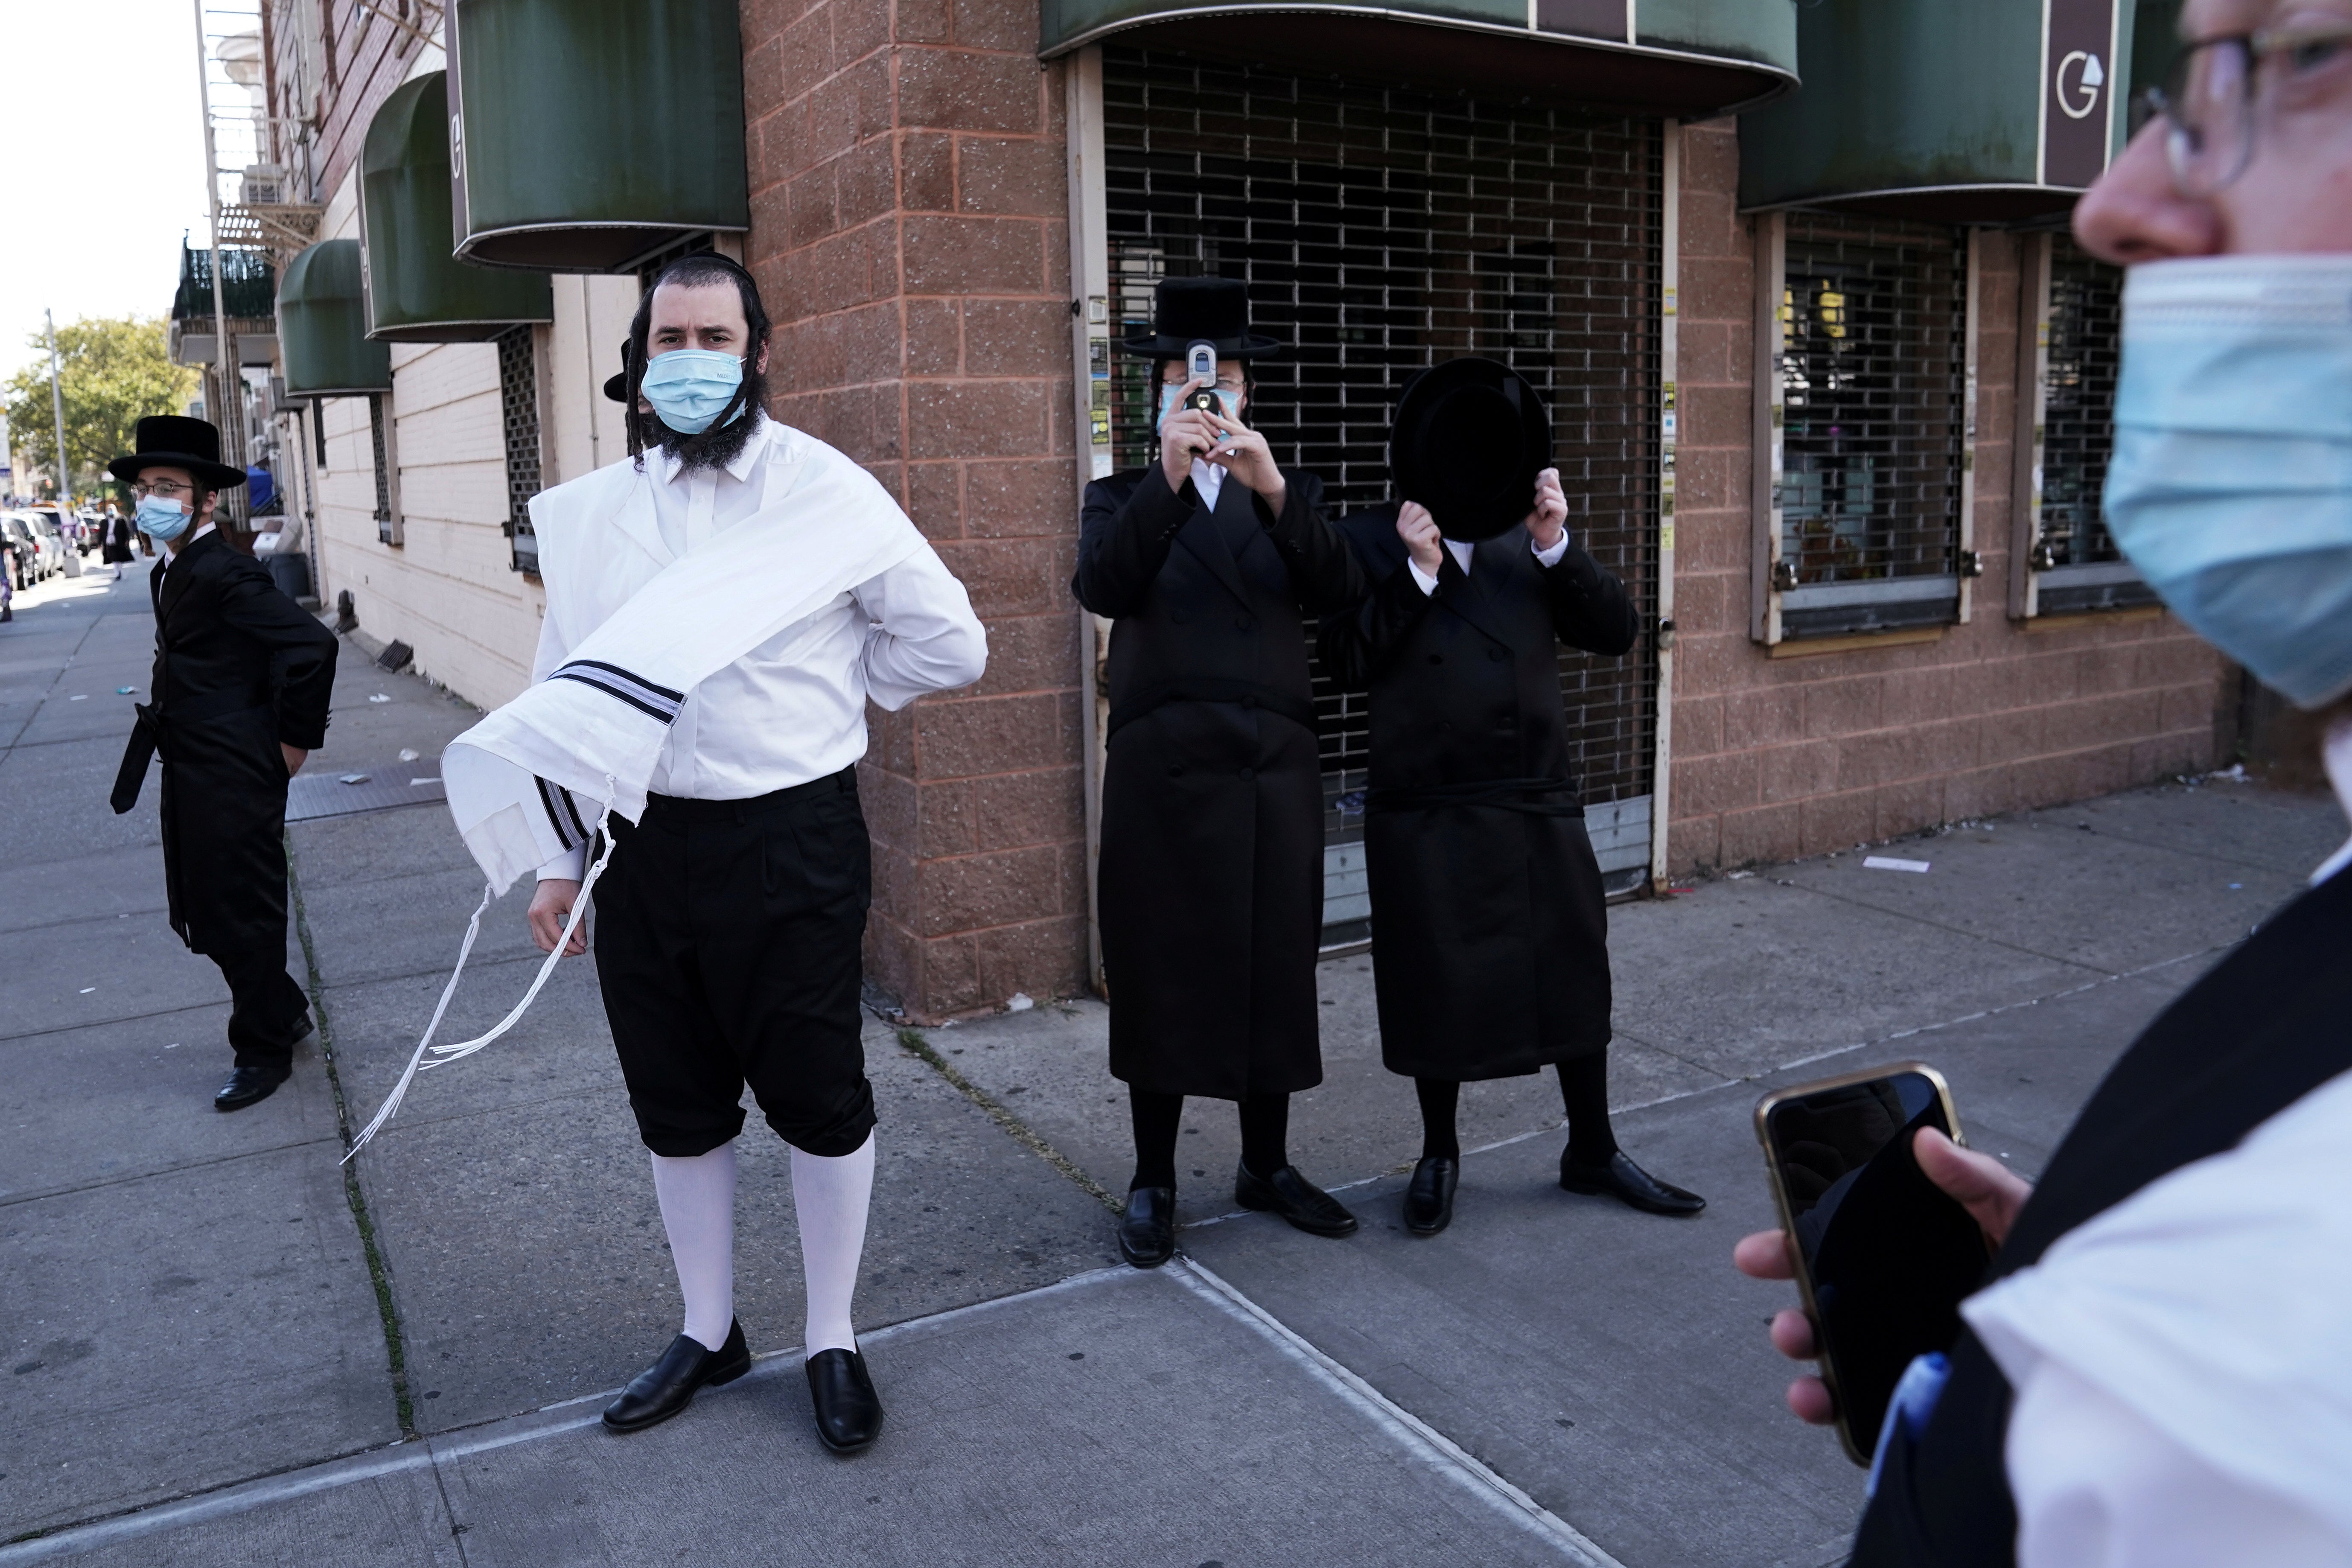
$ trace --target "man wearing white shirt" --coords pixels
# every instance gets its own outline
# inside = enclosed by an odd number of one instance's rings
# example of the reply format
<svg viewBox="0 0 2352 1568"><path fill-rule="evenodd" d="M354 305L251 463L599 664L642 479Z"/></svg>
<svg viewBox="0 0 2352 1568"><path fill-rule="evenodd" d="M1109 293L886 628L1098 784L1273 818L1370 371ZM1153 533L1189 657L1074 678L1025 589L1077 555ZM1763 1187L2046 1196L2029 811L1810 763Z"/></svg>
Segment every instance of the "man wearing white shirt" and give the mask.
<svg viewBox="0 0 2352 1568"><path fill-rule="evenodd" d="M1642 621L1622 584L1570 539L1560 477L1549 465L1550 417L1538 388L1498 361L1465 357L1418 374L1400 394L1390 448L1398 501L1343 519L1338 526L1373 586L1360 605L1324 618L1318 644L1322 668L1340 686L1370 695L1365 856L1372 908L1372 952L1384 1065L1414 1080L1424 1125L1424 1145L1402 1205L1409 1232L1433 1236L1450 1224L1460 1157L1456 1121L1460 1083L1557 1069L1570 1129L1559 1179L1567 1190L1611 1196L1650 1213L1687 1217L1705 1206L1696 1195L1652 1177L1617 1147L1607 1114L1607 1047L1612 1030L1604 890L1578 798L1573 738L1559 671L1560 645L1614 658L1635 645Z"/></svg>
<svg viewBox="0 0 2352 1568"><path fill-rule="evenodd" d="M807 1290L806 1370L820 1437L845 1453L872 1442L883 1414L851 1327L851 1305L874 1171L874 1108L860 1047L861 943L870 889L869 849L854 771L867 744L865 702L898 710L923 693L970 684L982 675L987 647L962 586L926 544L681 693L649 693L655 709L674 707L640 822L613 821L613 858L596 885L598 968L606 1010L655 1181L685 1303L684 1331L604 1413L614 1430L636 1431L678 1414L698 1391L748 1371L751 1352L732 1307L733 1149L747 1083L772 1128L790 1144ZM572 654L599 621L619 606L557 576L594 577L609 551L649 570L688 558L750 518L791 502L790 470L841 456L762 414L770 325L751 277L724 258L699 254L672 265L644 300L633 327L627 420L646 503L569 510L554 491L547 513L611 531L586 547L544 548L551 594L534 676L583 679ZM554 949L577 899L591 845L579 843L542 869L528 918L542 952Z"/></svg>
<svg viewBox="0 0 2352 1568"><path fill-rule="evenodd" d="M2346 1568L2352 1563L2352 844L2315 871L2312 889L2273 914L2173 1004L2114 1066L2032 1187L1994 1161L1923 1131L1913 1147L1922 1171L1970 1211L1997 1251L1932 1405L1895 1434L1855 1541L1855 1568L1917 1563L1953 1568ZM2101 258L2126 266L2116 444L2100 500L2117 544L2172 610L2239 666L2322 721L2330 782L2352 812L2352 0L2186 0L2173 68L2148 121L2075 209L2075 235ZM1741 1241L1734 1263L1758 1279L1790 1278L1787 1237L1767 1230ZM1793 1308L1772 1320L1771 1340L1785 1355L1811 1358L1814 1326ZM1809 1375L1790 1384L1789 1406L1815 1424L1835 1416L1827 1384Z"/></svg>

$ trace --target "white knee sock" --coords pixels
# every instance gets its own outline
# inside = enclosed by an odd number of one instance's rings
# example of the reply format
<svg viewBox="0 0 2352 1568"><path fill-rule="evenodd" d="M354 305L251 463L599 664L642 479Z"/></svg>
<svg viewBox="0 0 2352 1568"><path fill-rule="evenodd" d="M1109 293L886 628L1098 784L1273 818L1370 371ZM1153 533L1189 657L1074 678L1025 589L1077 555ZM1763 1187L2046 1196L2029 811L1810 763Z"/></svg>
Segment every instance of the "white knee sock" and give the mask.
<svg viewBox="0 0 2352 1568"><path fill-rule="evenodd" d="M819 1157L795 1148L792 1152L794 1198L805 1274L807 1310L804 1352L812 1356L826 1349L856 1350L852 1323L852 1301L864 1241L875 1168L875 1143L872 1134L855 1152L840 1157Z"/></svg>
<svg viewBox="0 0 2352 1568"><path fill-rule="evenodd" d="M651 1156L656 1194L685 1302L684 1332L710 1351L722 1348L732 1323L732 1253L733 1211L737 1166L732 1142L698 1157Z"/></svg>

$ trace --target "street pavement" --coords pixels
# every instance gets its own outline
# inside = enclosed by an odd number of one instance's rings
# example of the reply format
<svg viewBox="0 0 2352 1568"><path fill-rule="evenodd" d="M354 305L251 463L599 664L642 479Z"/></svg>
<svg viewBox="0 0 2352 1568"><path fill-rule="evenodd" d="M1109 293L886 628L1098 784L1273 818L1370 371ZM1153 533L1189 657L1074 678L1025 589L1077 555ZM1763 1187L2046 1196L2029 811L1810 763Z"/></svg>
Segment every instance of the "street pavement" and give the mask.
<svg viewBox="0 0 2352 1568"><path fill-rule="evenodd" d="M1357 1237L1320 1241L1230 1204L1239 1137L1223 1102L1189 1106L1180 1159L1182 1258L1150 1275L1118 1266L1106 1203L1129 1174L1125 1095L1104 1069L1105 1008L1083 998L918 1031L873 1018L866 1043L883 1126L858 1320L890 1422L873 1451L843 1460L816 1443L799 1368L800 1279L784 1148L753 1117L741 1145L737 1306L761 1362L656 1432L615 1438L595 1413L677 1331L677 1290L587 959L565 962L518 1029L479 1055L421 1076L396 1121L352 1164L337 1163L414 1049L483 889L443 809L430 805L311 816L289 826L299 918L289 952L322 1026L278 1096L230 1117L207 1103L227 1065L225 986L166 927L152 787L119 819L104 804L152 644L142 569L34 589L0 636L0 1563L1169 1564L1570 1563L1811 1568L1838 1562L1860 1500L1859 1471L1780 1407L1787 1372L1761 1331L1788 1292L1733 1274L1729 1245L1769 1215L1749 1111L1765 1087L1913 1057L1946 1071L1971 1140L2032 1173L2116 1052L2179 990L2287 897L2347 830L2333 803L2221 780L2169 784L1903 841L1927 875L1865 868L1859 852L1748 873L1612 910L1612 1099L1621 1142L1648 1167L1711 1198L1699 1219L1670 1222L1557 1190L1560 1105L1549 1076L1467 1086L1458 1219L1441 1237L1410 1237L1396 1209L1419 1133L1410 1089L1380 1068L1368 956L1321 965L1327 1083L1294 1104L1293 1159L1362 1215ZM310 810L422 778L475 711L423 681L378 670L347 642L329 742L303 775ZM517 891L492 906L441 1038L477 1035L512 1006L536 970Z"/></svg>

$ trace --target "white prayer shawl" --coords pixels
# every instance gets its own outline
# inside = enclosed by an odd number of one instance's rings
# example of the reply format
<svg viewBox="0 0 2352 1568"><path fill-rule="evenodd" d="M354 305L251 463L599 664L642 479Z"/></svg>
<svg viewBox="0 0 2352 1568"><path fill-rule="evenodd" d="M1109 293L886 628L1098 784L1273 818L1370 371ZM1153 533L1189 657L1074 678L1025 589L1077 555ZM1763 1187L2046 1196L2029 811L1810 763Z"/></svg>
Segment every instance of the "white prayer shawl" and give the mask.
<svg viewBox="0 0 2352 1568"><path fill-rule="evenodd" d="M587 892L609 858L608 814L640 821L664 742L687 697L701 681L828 606L842 594L906 561L924 546L921 535L876 479L846 457L805 434L766 419L754 439L771 443L759 509L684 557L672 556L656 523L650 476L625 459L532 498L530 510L548 593L548 613L575 638L564 664L457 738L442 755L441 775L452 817L488 881L451 976L407 1069L352 1147L354 1155L395 1111L416 1071L477 1051L511 1028L544 984L587 908ZM520 878L583 843L602 839L604 852L591 868L565 932L520 1003L497 1026L475 1040L431 1045L490 901Z"/></svg>

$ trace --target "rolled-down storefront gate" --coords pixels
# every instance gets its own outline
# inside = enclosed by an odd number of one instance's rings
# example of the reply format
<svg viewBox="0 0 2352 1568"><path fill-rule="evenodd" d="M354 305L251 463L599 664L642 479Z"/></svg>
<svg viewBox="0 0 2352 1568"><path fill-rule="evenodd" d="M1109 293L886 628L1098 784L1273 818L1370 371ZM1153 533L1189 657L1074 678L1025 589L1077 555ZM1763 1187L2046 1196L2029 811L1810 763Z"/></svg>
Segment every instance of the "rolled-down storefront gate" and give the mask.
<svg viewBox="0 0 2352 1568"><path fill-rule="evenodd" d="M1476 353L1506 361L1545 390L1555 416L1555 448L1578 542L1623 578L1649 619L1658 605L1663 159L1662 123L1291 75L1156 52L1105 47L1101 70L1112 338L1148 326L1152 287L1161 276L1214 274L1248 281L1255 329L1293 346L1256 365L1253 416L1282 462L1320 474L1336 515L1389 499L1386 439L1395 390L1412 372L1448 358ZM1654 640L1616 660L1564 651L1560 663L1591 837L1612 891L1636 890L1649 876L1659 673ZM1371 918L1360 848L1368 726L1363 697L1337 690L1317 672L1326 806L1326 947L1363 939ZM1113 360L1110 427L1118 468L1148 462L1153 437L1143 363Z"/></svg>

